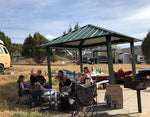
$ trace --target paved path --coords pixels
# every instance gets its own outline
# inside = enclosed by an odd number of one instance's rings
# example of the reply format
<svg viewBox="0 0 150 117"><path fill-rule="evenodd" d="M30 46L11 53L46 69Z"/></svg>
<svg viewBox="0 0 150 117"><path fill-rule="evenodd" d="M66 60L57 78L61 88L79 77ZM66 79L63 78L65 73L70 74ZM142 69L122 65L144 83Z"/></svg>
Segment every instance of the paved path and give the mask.
<svg viewBox="0 0 150 117"><path fill-rule="evenodd" d="M122 86L123 90L123 102L124 106L123 109L108 109L106 108L104 100L105 90L98 90L98 103L102 104L101 105L100 107L101 107L100 111L97 113L106 113L111 116L112 115L123 114L127 114L131 116L149 117L150 117L150 88L149 88L146 90L141 91L142 108L142 110L143 111L140 115L138 112L137 98L137 94L135 90L127 89L129 88L123 88Z"/></svg>
<svg viewBox="0 0 150 117"><path fill-rule="evenodd" d="M124 106L123 109L111 109L107 108L106 104L104 100L105 92L105 90L98 90L98 94L97 101L98 101L97 112L98 113L97 117L132 117L130 116L135 117L150 117L150 88L149 88L146 90L141 91L142 107L142 111L143 111L140 115L138 112L137 99L137 95L135 90L132 90L127 88L123 88L123 86L121 86L123 89L123 99L124 103L123 101ZM69 117L72 115L68 113L59 112L59 113L57 112L52 114L54 114L54 117Z"/></svg>

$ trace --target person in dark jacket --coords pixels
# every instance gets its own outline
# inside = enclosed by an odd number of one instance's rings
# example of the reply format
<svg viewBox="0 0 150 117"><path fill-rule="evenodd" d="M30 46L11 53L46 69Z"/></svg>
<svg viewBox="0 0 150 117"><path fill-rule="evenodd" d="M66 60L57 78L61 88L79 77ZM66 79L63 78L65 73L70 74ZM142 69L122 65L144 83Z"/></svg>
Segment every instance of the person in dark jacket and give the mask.
<svg viewBox="0 0 150 117"><path fill-rule="evenodd" d="M38 70L36 75L35 73L34 75L33 70L31 70L31 74L30 78L31 86L34 84L35 80L35 77L37 81L45 88L50 89L50 87L47 83L46 85L46 80L44 76L42 74L42 70Z"/></svg>
<svg viewBox="0 0 150 117"><path fill-rule="evenodd" d="M72 81L68 78L67 79L63 72L64 71L60 70L59 69L57 78L59 81L59 91L62 92L62 87L66 86L70 86L70 85Z"/></svg>

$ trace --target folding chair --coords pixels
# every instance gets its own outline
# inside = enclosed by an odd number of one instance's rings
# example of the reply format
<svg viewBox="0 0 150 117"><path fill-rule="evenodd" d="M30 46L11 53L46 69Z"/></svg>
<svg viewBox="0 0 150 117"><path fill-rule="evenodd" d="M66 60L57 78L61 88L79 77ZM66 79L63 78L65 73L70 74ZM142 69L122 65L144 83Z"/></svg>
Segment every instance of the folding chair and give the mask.
<svg viewBox="0 0 150 117"><path fill-rule="evenodd" d="M39 85L34 85L30 87L30 97L29 95L30 106L31 108L36 106L37 104L39 107L40 103L41 91L41 89Z"/></svg>
<svg viewBox="0 0 150 117"><path fill-rule="evenodd" d="M69 92L69 91L71 87L69 86L63 86L62 89L63 92Z"/></svg>
<svg viewBox="0 0 150 117"><path fill-rule="evenodd" d="M57 108L57 94L55 89L51 89L51 91L42 91L40 87L40 85L34 85L31 87L30 102L30 107L32 107L36 106L36 104L42 108L42 105L44 101L45 100L49 102L50 109L51 107L52 102L54 99L55 103L55 108Z"/></svg>
<svg viewBox="0 0 150 117"><path fill-rule="evenodd" d="M22 89L21 85L22 84L18 83L18 99L17 104L20 104L21 100L23 96L29 96L29 93L28 93Z"/></svg>
<svg viewBox="0 0 150 117"><path fill-rule="evenodd" d="M49 101L50 107L52 110L52 103L54 100L54 108L57 109L58 109L57 100L57 93L55 89L51 89L51 91L42 91L42 95L41 98L46 99Z"/></svg>
<svg viewBox="0 0 150 117"><path fill-rule="evenodd" d="M74 107L72 113L72 117L76 117L76 115L78 115L81 110L81 114L82 112L84 117L85 115L85 117L89 115L87 114L92 114L89 116L93 116L93 113L95 108L97 104L97 89L96 84L90 85L77 84L76 86L75 84L75 97L73 98L74 100L74 104L73 102ZM86 107L86 110L83 110L84 107ZM95 99L96 97L96 101Z"/></svg>

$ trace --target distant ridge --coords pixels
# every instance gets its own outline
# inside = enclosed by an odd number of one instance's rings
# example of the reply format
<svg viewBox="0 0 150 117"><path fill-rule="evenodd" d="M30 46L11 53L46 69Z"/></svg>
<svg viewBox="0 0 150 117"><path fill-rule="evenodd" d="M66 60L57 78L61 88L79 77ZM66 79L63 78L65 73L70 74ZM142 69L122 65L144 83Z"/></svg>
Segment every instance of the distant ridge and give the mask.
<svg viewBox="0 0 150 117"><path fill-rule="evenodd" d="M143 56L143 55L142 51L141 46L136 46L134 47L135 51L135 55L136 54ZM123 48L122 51L122 53L130 53L130 48Z"/></svg>

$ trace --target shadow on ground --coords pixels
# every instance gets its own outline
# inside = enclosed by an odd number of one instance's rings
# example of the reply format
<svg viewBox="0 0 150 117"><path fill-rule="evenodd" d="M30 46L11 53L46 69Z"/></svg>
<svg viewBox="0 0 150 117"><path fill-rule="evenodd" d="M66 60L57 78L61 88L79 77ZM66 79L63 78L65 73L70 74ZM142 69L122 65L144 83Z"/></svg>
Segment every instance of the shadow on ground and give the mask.
<svg viewBox="0 0 150 117"><path fill-rule="evenodd" d="M16 104L18 99L18 86L17 82L13 82L15 81L7 83L6 83L2 85L0 85L0 102L3 102L1 103L0 104L0 111L1 109L5 110L9 110L14 111L18 110L16 111L20 110L21 111L30 109L29 108L29 98L28 96L24 96L22 97L20 105ZM10 80L12 80L11 78Z"/></svg>
<svg viewBox="0 0 150 117"><path fill-rule="evenodd" d="M23 97L20 105L16 104L16 103L18 99L18 87L17 83L13 82L9 82L11 83L7 83L3 85L0 85L0 102L2 102L4 103L1 103L0 110L3 108L4 110L19 111L17 110L22 111L32 111L30 112L39 111L41 113L46 112L50 113L55 117L55 116L58 117L68 117L66 116L70 117L71 115L71 111L54 110L52 110L48 107L44 107L42 110L40 107L30 109L29 106L29 102L28 104L29 97L25 96ZM109 116L108 112L113 109L111 109L107 108L105 104L106 103L98 103L96 109L94 111L94 117L130 117L130 115L128 115L132 113L127 114L110 115ZM96 113L97 111L97 115Z"/></svg>
<svg viewBox="0 0 150 117"><path fill-rule="evenodd" d="M135 114L137 113L132 113L122 114L110 115L108 112L113 109L106 108L108 107L104 104L106 103L98 103L96 108L95 109L93 113L93 117L131 117L130 114ZM73 111L69 111L57 110L52 110L50 111L54 117L70 117L71 116L71 112ZM46 112L50 109L48 108L46 109L40 110L40 112ZM80 113L80 114L75 117L82 117L83 113ZM91 112L87 115L89 115L89 117L91 117Z"/></svg>

